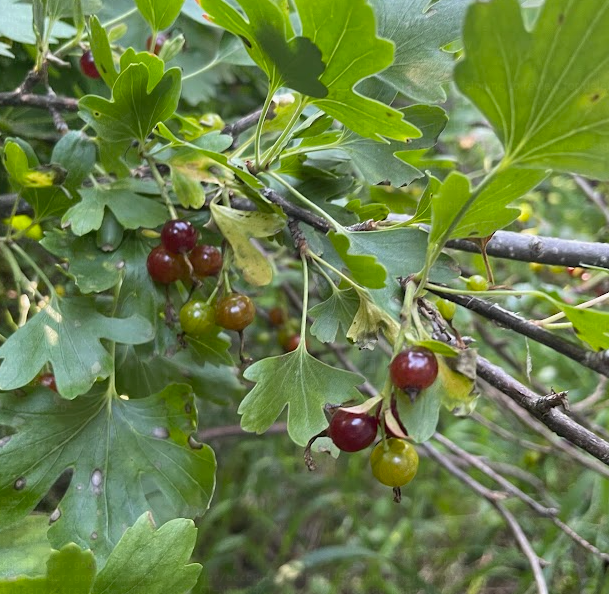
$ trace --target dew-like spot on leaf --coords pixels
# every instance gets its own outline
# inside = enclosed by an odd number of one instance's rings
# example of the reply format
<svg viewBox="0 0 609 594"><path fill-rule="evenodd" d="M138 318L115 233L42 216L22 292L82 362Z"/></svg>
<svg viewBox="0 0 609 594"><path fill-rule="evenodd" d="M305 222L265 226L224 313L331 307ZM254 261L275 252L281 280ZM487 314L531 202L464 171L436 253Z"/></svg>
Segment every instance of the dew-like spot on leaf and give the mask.
<svg viewBox="0 0 609 594"><path fill-rule="evenodd" d="M20 477L15 481L14 486L15 490L20 490L24 489L26 485L26 481L25 477Z"/></svg>
<svg viewBox="0 0 609 594"><path fill-rule="evenodd" d="M94 492L101 492L101 485L103 481L103 475L100 469L95 469L91 476L91 485L93 488Z"/></svg>
<svg viewBox="0 0 609 594"><path fill-rule="evenodd" d="M51 524L57 521L61 516L61 510L57 507L52 513L49 518L49 523Z"/></svg>
<svg viewBox="0 0 609 594"><path fill-rule="evenodd" d="M96 533L95 531L91 533L91 539L93 540L97 540L98 536L97 531Z"/></svg>
<svg viewBox="0 0 609 594"><path fill-rule="evenodd" d="M8 444L11 439L11 434L0 439L0 447L2 447Z"/></svg>
<svg viewBox="0 0 609 594"><path fill-rule="evenodd" d="M169 431L166 427L155 427L152 431L152 435L157 438L160 439L166 439L170 436Z"/></svg>

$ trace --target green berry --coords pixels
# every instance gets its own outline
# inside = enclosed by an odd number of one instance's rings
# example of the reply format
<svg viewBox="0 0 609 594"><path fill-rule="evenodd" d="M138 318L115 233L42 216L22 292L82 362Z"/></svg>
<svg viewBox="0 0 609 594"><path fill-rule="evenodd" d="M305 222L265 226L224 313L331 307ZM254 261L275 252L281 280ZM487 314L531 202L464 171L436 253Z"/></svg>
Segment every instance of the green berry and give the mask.
<svg viewBox="0 0 609 594"><path fill-rule="evenodd" d="M471 291L487 291L489 287L489 282L483 276L479 275L472 275L467 281L467 288Z"/></svg>
<svg viewBox="0 0 609 594"><path fill-rule="evenodd" d="M445 320L450 321L453 319L456 312L456 305L455 303L445 299L439 299L436 304L436 306L440 314Z"/></svg>
<svg viewBox="0 0 609 594"><path fill-rule="evenodd" d="M181 325L184 332L188 335L195 337L199 337L211 330L215 323L215 312L214 307L202 301L189 301L181 308L179 316Z"/></svg>

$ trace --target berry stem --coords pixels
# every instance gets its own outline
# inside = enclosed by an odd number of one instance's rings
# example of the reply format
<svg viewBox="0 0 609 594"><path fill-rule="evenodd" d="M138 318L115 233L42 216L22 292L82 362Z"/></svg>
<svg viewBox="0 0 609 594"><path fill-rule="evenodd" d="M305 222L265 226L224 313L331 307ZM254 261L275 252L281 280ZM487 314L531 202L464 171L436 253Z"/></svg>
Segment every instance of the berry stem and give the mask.
<svg viewBox="0 0 609 594"><path fill-rule="evenodd" d="M208 298L205 302L206 305L210 305L216 296L218 292L220 287L220 283L218 283Z"/></svg>
<svg viewBox="0 0 609 594"><path fill-rule="evenodd" d="M224 289L224 293L228 294L232 292L229 275L232 257L232 250L227 243L223 253L223 265L221 275L222 280L223 278Z"/></svg>
<svg viewBox="0 0 609 594"><path fill-rule="evenodd" d="M153 177L160 191L169 213L172 219L178 219L177 212L171 200L164 179L157 168L155 160L151 156L147 155L145 158L149 165Z"/></svg>

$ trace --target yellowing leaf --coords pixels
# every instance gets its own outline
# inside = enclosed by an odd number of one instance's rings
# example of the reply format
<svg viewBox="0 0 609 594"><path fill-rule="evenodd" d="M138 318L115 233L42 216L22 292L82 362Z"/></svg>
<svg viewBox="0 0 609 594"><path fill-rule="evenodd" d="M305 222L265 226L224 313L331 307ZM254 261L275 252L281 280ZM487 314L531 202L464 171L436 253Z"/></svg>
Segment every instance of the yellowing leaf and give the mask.
<svg viewBox="0 0 609 594"><path fill-rule="evenodd" d="M364 291L358 291L360 302L359 308L347 333L346 337L358 344L360 348L370 348L378 339L379 332L382 332L392 344L396 340L399 332L399 323L385 311L377 306Z"/></svg>
<svg viewBox="0 0 609 594"><path fill-rule="evenodd" d="M285 225L285 217L274 213L250 212L240 211L217 204L211 204L211 210L214 221L225 238L230 244L233 250L235 264L241 271L245 280L251 284L258 286L268 285L272 279L272 268L266 257L250 242L251 238L264 238L274 235L283 229Z"/></svg>

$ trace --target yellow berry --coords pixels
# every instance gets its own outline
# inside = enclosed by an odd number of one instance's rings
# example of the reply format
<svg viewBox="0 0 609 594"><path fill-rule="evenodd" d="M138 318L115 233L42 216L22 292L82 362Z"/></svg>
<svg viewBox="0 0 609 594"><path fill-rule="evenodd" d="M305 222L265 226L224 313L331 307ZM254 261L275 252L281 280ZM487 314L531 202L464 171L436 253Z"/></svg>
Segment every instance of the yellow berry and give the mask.
<svg viewBox="0 0 609 594"><path fill-rule="evenodd" d="M16 231L25 231L25 236L33 240L38 241L43 238L43 234L41 226L33 221L31 217L27 215L17 215L9 219L4 219L3 223L12 227Z"/></svg>

